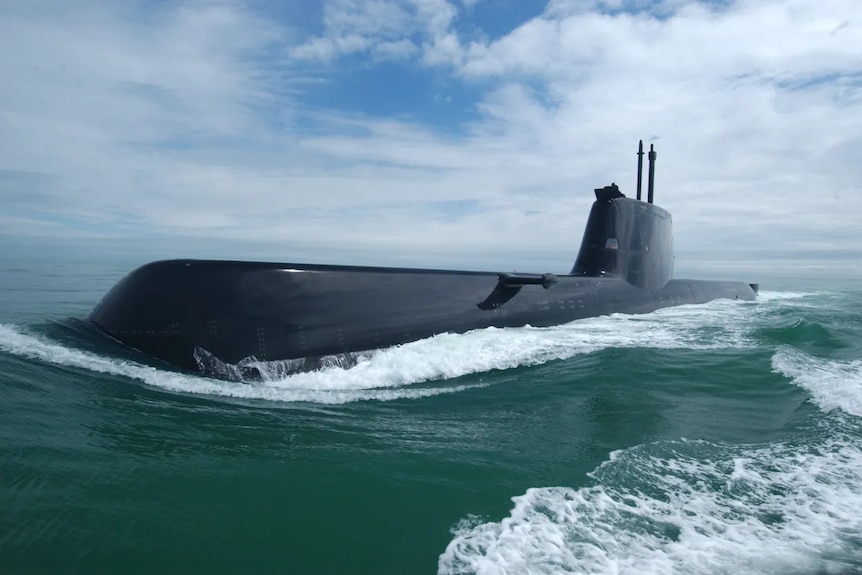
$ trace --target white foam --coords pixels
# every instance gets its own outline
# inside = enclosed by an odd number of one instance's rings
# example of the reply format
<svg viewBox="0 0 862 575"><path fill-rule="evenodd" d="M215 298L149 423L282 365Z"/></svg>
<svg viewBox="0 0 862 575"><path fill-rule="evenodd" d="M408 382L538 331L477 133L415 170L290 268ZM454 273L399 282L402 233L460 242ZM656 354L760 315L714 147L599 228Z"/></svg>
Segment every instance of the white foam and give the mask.
<svg viewBox="0 0 862 575"><path fill-rule="evenodd" d="M506 519L474 526L464 521L455 528L454 537L438 561L439 574L581 573L633 574L770 573L834 573L850 564L858 566L862 553L857 536L862 526L862 454L856 441L847 436L838 436L813 448L782 445L759 448L733 447L700 442L669 442L637 447L616 453L592 475L599 485L580 489L557 487L529 489L524 495L513 498L514 508Z"/></svg>
<svg viewBox="0 0 862 575"><path fill-rule="evenodd" d="M815 297L824 295L828 292L807 292L785 291L760 291L758 294L758 298L761 302L784 301L809 299Z"/></svg>
<svg viewBox="0 0 862 575"><path fill-rule="evenodd" d="M773 370L792 379L793 383L809 391L817 405L825 411L838 409L855 416L862 417L862 360L841 361L816 358L790 347L782 347L772 357Z"/></svg>
<svg viewBox="0 0 862 575"><path fill-rule="evenodd" d="M0 324L0 350L54 364L131 378L152 386L176 392L215 395L235 398L293 402L310 402L334 404L363 400L375 400L386 401L405 398L416 398L461 391L483 384L422 388L376 389L367 385L352 390L347 386L325 386L326 374L321 372L304 387L294 384L289 377L285 381L254 385L212 379L163 370L133 362L100 356L89 352L66 347L26 333L15 327Z"/></svg>
<svg viewBox="0 0 862 575"><path fill-rule="evenodd" d="M265 371L264 381L250 385L167 371L67 347L28 333L21 328L0 324L0 349L52 363L132 378L153 386L179 392L209 394L240 398L327 403L341 403L360 400L387 400L424 397L444 393L452 393L486 384L452 386L439 381L477 373L534 365L610 348L631 347L705 349L752 346L748 336L756 320L756 304L717 300L705 305L668 308L646 315L617 315L585 319L565 325L547 328L484 329L462 334L442 334L423 340L357 356L355 365L348 368L335 365L314 372L298 373L282 377Z"/></svg>

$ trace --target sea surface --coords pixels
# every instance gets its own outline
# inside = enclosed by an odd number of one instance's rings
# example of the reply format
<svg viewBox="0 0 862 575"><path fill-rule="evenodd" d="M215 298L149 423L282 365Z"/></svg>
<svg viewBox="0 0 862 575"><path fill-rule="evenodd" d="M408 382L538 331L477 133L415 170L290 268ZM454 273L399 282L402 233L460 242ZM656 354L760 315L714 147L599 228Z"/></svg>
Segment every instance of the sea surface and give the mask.
<svg viewBox="0 0 862 575"><path fill-rule="evenodd" d="M862 285L847 281L764 281L758 302L721 302L667 309L646 315L601 317L552 328L486 329L462 335L447 334L376 353L355 366L280 378L273 372L257 385L218 381L151 367L89 331L82 319L112 285L134 266L128 261L58 261L6 258L0 262L0 571L3 575L152 573L419 574L600 573L615 574L862 573Z"/></svg>

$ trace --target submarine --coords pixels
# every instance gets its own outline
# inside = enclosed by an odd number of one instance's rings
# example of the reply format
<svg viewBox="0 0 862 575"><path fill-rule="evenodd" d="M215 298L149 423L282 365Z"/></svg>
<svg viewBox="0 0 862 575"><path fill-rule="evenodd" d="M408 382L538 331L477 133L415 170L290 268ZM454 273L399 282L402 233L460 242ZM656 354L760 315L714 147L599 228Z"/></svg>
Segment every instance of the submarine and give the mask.
<svg viewBox="0 0 862 575"><path fill-rule="evenodd" d="M617 313L640 314L671 306L704 303L716 299L755 300L759 286L745 282L673 279L672 214L654 203L655 150L652 144L648 153L647 200L641 198L644 148L639 142L636 198L626 197L615 184L596 189L580 248L571 271L567 274L470 271L266 262L178 259L148 263L130 272L103 297L87 318L100 332L146 355L181 370L234 381L259 381L267 365L277 365L280 376L332 365L345 365L366 353L444 333L460 333L489 327L552 326L584 318Z"/></svg>

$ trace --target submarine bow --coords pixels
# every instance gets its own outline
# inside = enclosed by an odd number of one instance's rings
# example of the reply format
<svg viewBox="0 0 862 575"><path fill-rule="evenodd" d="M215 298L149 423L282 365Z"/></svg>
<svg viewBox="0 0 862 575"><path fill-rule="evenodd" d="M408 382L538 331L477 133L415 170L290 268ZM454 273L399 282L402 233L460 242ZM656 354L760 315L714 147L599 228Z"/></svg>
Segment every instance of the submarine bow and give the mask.
<svg viewBox="0 0 862 575"><path fill-rule="evenodd" d="M242 367L258 361L281 361L286 372L319 368L359 352L392 346L447 332L460 333L485 327L549 326L609 313L645 313L667 306L705 302L720 298L752 300L757 296L753 283L674 279L671 213L654 204L654 149L650 149L648 201L641 201L641 172L639 160L637 199L627 198L615 184L597 189L580 248L570 274L514 273L185 259L153 262L132 271L107 293L88 318L110 337L174 367L230 379L243 379L260 374Z"/></svg>

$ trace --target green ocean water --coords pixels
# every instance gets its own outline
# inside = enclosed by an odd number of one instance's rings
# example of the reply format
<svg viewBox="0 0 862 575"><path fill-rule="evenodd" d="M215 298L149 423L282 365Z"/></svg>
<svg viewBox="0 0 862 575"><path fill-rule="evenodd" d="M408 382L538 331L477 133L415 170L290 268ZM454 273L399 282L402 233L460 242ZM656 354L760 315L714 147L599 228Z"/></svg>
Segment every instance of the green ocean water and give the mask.
<svg viewBox="0 0 862 575"><path fill-rule="evenodd" d="M862 287L851 282L786 280L763 286L760 300L752 303L723 301L669 309L646 315L595 318L553 328L488 329L461 335L448 334L377 353L353 368L328 370L249 385L211 380L152 368L90 333L80 320L131 266L128 262L43 262L6 258L0 270L0 574L107 573L308 573L384 574L443 573L862 573Z"/></svg>

